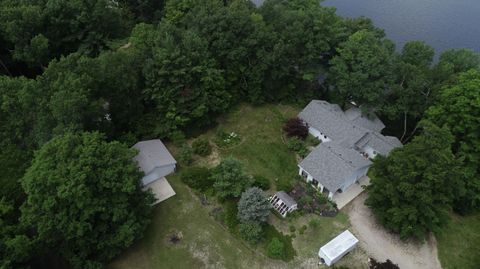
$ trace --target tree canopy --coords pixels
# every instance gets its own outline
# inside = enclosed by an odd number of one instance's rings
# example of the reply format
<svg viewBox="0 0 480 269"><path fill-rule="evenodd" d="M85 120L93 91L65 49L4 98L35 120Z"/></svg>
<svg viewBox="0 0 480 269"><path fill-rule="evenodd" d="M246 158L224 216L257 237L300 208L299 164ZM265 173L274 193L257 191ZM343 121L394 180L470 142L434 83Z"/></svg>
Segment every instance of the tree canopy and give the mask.
<svg viewBox="0 0 480 269"><path fill-rule="evenodd" d="M235 197L239 197L246 188L251 185L251 179L247 175L244 170L242 163L233 157L229 157L221 161L221 163L213 170L211 178L214 183L213 185L219 197L224 198Z"/></svg>
<svg viewBox="0 0 480 269"><path fill-rule="evenodd" d="M441 128L429 122L425 121L421 123L423 129L422 133L402 148L395 149L388 157L377 156L371 169L372 183L368 188L369 194L366 203L385 227L399 233L402 238L414 237L422 239L431 231L435 231L448 221L450 209L454 199L464 191L462 176L459 171L460 163L453 154L451 149L454 139L447 128Z"/></svg>
<svg viewBox="0 0 480 269"><path fill-rule="evenodd" d="M480 208L480 71L472 70L462 74L452 83L453 84L443 87L434 105L429 108L427 115L430 120L441 126L446 126L454 136L453 151L455 155L463 160L464 172L466 176L465 182L467 191L465 195L457 199L456 209L460 212L465 212Z"/></svg>
<svg viewBox="0 0 480 269"><path fill-rule="evenodd" d="M132 159L136 153L121 143L115 142L106 142L104 136L98 133L85 133L77 134L67 133L48 142L37 152L31 166L22 179L22 185L27 195L27 199L22 209L22 220L30 226L35 228L37 239L50 247L56 248L62 256L69 260L73 268L101 268L101 264L109 260L140 237L149 222L150 206L153 201L153 194L142 191L139 183L142 176Z"/></svg>

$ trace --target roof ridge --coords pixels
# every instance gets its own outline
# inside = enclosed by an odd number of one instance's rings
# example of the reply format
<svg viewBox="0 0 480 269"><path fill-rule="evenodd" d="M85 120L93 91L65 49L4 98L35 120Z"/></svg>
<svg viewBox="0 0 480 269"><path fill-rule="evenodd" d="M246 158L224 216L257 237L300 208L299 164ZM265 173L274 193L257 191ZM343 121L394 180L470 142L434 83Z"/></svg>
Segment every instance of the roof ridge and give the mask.
<svg viewBox="0 0 480 269"><path fill-rule="evenodd" d="M328 150L340 159L345 163L351 167L351 168L355 168L355 166L353 166L353 162L345 159L346 158L343 158L341 154L337 152L334 151L331 147L327 145ZM343 147L339 145L338 146L348 150L348 148ZM329 142L325 143L326 144Z"/></svg>

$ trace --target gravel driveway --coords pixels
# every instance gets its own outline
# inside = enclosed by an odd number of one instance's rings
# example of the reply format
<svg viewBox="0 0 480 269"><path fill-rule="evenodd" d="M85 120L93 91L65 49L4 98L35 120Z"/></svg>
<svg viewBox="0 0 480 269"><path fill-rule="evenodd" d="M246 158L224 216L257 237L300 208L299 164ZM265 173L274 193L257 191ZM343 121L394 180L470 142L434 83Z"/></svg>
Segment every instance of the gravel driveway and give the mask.
<svg viewBox="0 0 480 269"><path fill-rule="evenodd" d="M401 269L440 269L441 267L437 254L436 242L433 236L424 244L410 243L406 243L401 241L398 236L392 234L387 231L377 223L370 209L363 204L367 196L366 191L360 195L343 209L349 216L352 227L352 232L359 238L361 247L366 251L368 255L380 261L385 261L387 258L398 264Z"/></svg>

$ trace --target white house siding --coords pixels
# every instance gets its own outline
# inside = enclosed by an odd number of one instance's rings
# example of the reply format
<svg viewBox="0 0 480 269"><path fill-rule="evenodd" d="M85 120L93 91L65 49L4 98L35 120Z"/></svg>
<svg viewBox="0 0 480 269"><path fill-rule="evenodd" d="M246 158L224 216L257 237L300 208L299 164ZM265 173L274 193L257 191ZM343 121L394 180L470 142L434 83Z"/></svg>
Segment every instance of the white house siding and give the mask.
<svg viewBox="0 0 480 269"><path fill-rule="evenodd" d="M309 127L309 133L313 136L319 139L323 142L328 142L332 140L318 130L312 127Z"/></svg>
<svg viewBox="0 0 480 269"><path fill-rule="evenodd" d="M164 177L169 174L174 172L175 170L176 165L174 164L170 164L172 165L161 166L163 167L157 167L153 170L147 175L142 178L142 182L143 186L145 186L160 178Z"/></svg>

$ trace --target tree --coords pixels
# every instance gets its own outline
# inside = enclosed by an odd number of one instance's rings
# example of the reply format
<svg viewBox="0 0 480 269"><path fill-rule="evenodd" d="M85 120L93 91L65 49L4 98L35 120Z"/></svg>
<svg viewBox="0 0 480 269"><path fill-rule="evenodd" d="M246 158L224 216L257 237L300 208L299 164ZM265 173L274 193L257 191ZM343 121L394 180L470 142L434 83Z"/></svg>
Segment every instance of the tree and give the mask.
<svg viewBox="0 0 480 269"><path fill-rule="evenodd" d="M296 118L292 118L287 121L283 128L283 130L287 135L289 137L295 136L305 140L308 135L308 124L307 124L301 119L297 117Z"/></svg>
<svg viewBox="0 0 480 269"><path fill-rule="evenodd" d="M245 223L249 222L262 223L266 222L269 214L272 207L270 203L267 199L264 193L261 189L256 187L253 187L248 189L242 193L241 198L238 204L238 218L241 222Z"/></svg>
<svg viewBox="0 0 480 269"><path fill-rule="evenodd" d="M463 159L464 172L466 176L465 181L467 193L458 199L455 207L456 211L465 213L474 209L480 209L480 101L480 71L472 70L462 74L449 85L444 86L441 90L435 103L427 112L427 118L433 122L441 126L446 126L454 136L453 151L456 156Z"/></svg>
<svg viewBox="0 0 480 269"><path fill-rule="evenodd" d="M330 59L335 53L335 48L341 41L344 35L343 23L340 17L335 14L335 8L321 6L317 0L293 0L289 1L277 0L265 1L260 8L260 12L274 38L270 56L271 66L267 72L265 84L270 86L266 89L271 100L293 100L299 96L303 96L307 99L311 99L317 86L317 75L324 73L324 68Z"/></svg>
<svg viewBox="0 0 480 269"><path fill-rule="evenodd" d="M218 166L214 168L212 175L212 179L214 182L214 187L220 197L224 199L230 197L239 197L246 188L251 184L250 179L245 173L243 165L236 159L229 157L221 161L221 162Z"/></svg>
<svg viewBox="0 0 480 269"><path fill-rule="evenodd" d="M430 68L433 60L434 52L433 48L421 41L412 41L405 44L394 66L395 81L391 86L391 91L387 97L387 101L382 109L383 114L387 115L391 118L396 119L402 119L403 123L403 133L401 140L407 135L408 119L414 123L409 125L415 125L420 120L428 106L432 103L433 81Z"/></svg>
<svg viewBox="0 0 480 269"><path fill-rule="evenodd" d="M352 35L336 49L338 54L330 62L331 66L329 79L334 87L337 94L343 103L349 101L353 101L367 109L372 109L379 108L384 101L384 94L391 84L392 76L392 64L394 49L393 43L390 40L380 39L373 33L366 30L362 30Z"/></svg>
<svg viewBox="0 0 480 269"><path fill-rule="evenodd" d="M109 40L120 37L127 29L126 24L122 19L120 9L110 2L105 0L71 0L43 1L29 0L23 1L5 0L0 3L0 28L5 39L14 44L13 57L18 60L23 61L34 66L45 66L51 59L77 51L84 53L96 55L102 49L106 47Z"/></svg>
<svg viewBox="0 0 480 269"><path fill-rule="evenodd" d="M34 243L32 239L27 236L27 227L22 223L18 221L15 213L14 205L6 200L4 197L0 197L0 268L4 269L23 268L27 268L27 262L33 251Z"/></svg>
<svg viewBox="0 0 480 269"><path fill-rule="evenodd" d="M207 43L193 31L181 29L165 23L155 32L155 45L152 49L152 57L145 62L144 71L146 86L144 93L147 101L153 103L155 108L153 112L158 118L155 128L155 134L163 137L190 124L196 124L200 126L210 122L212 114L224 111L230 103L230 95L225 88L225 83L221 70L217 68L215 61L209 54Z"/></svg>
<svg viewBox="0 0 480 269"><path fill-rule="evenodd" d="M104 136L98 133L84 133L76 134L68 133L53 139L40 148L22 180L22 185L27 195L27 199L22 209L22 220L35 229L39 241L51 248L57 249L60 254L70 262L73 268L99 268L142 235L148 223L153 196L150 192L143 192L140 183L142 176L132 158L137 154L125 145L116 142L106 142Z"/></svg>
<svg viewBox="0 0 480 269"><path fill-rule="evenodd" d="M262 229L261 225L255 222L247 222L243 223L239 223L239 232L242 238L246 240L248 242L252 244L256 244L257 243L261 240L263 235L262 233Z"/></svg>
<svg viewBox="0 0 480 269"><path fill-rule="evenodd" d="M370 170L372 175L371 185L368 187L369 193L366 203L373 211L380 222L387 228L400 234L401 238L415 237L421 239L425 237L428 232L437 230L449 219L449 211L455 197L463 192L463 181L459 172L460 163L452 153L451 148L453 137L446 128L440 128L432 123L425 121L420 123L423 128L422 134L416 137L408 144L391 152L387 158L380 156L376 158Z"/></svg>

